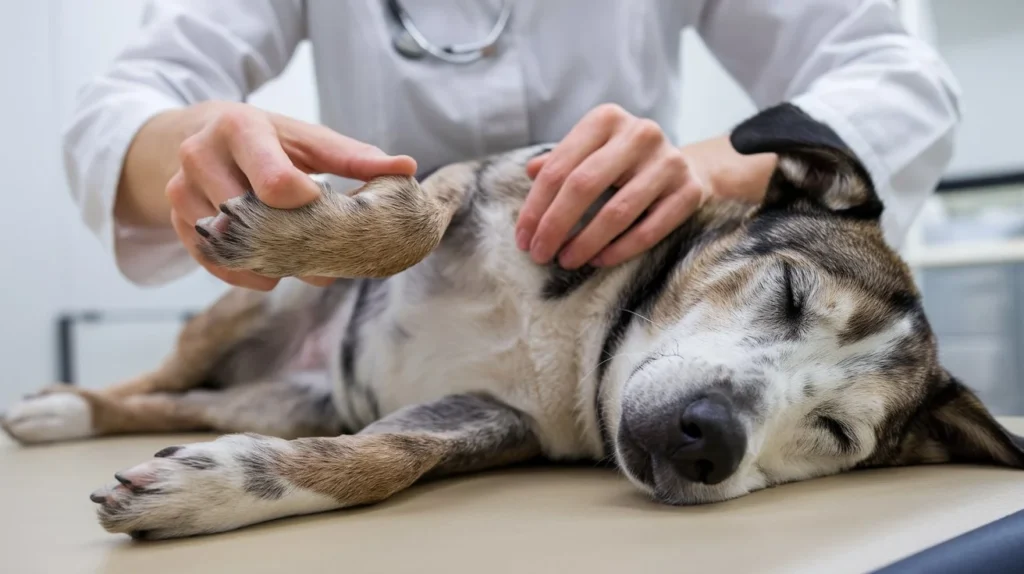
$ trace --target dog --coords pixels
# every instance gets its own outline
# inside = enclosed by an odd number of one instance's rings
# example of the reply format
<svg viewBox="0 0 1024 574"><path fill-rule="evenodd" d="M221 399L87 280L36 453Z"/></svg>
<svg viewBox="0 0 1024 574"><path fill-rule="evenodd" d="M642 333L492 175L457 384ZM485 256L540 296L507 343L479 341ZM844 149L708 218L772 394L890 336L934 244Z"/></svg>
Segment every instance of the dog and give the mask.
<svg viewBox="0 0 1024 574"><path fill-rule="evenodd" d="M910 271L882 237L882 206L866 170L835 132L786 102L742 122L729 136L740 154L775 153L779 162L760 205L713 200L647 253L617 267L570 270L533 264L512 240L517 214L531 185L524 164L549 147L536 146L441 168L427 178L380 177L351 194L325 192L315 203L291 211L268 208L251 193L225 202L219 215L197 222L203 252L213 263L275 277L326 276L339 278L325 289L288 279L270 294L234 289L184 326L175 351L156 371L99 391L60 385L14 405L1 421L6 432L25 445L125 433L199 431L226 433L216 441L167 447L92 494L103 528L140 539L159 539L228 531L268 520L379 502L419 481L535 460L612 462L637 488L663 504L686 505L728 500L765 488L860 468L957 462L1024 468L1024 441L1001 426L968 388L942 368Z"/></svg>

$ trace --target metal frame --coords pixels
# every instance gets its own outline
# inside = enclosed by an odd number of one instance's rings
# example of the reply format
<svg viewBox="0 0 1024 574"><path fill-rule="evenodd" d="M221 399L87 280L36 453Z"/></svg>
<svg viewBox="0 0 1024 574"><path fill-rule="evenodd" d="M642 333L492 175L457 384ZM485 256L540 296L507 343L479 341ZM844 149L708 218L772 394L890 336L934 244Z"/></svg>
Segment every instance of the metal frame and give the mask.
<svg viewBox="0 0 1024 574"><path fill-rule="evenodd" d="M957 177L952 177L944 179L937 185L937 193L947 193L974 189L1006 186L1013 185L1024 185L1024 171L1008 171L1001 173L995 173L984 175Z"/></svg>
<svg viewBox="0 0 1024 574"><path fill-rule="evenodd" d="M195 315L196 311L151 310L107 311L87 310L88 311L65 312L58 315L56 319L56 363L57 381L72 385L76 384L75 351L75 327L81 324L114 323L133 323L177 320L186 321Z"/></svg>

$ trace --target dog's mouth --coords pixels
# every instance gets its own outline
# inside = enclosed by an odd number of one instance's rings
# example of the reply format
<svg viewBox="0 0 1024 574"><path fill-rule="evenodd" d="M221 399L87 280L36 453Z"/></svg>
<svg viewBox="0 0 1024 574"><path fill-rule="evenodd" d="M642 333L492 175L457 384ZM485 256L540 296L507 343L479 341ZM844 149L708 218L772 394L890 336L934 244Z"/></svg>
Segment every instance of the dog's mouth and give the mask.
<svg viewBox="0 0 1024 574"><path fill-rule="evenodd" d="M643 486L656 493L657 487L654 472L653 456L645 449L623 428L618 434L618 457L624 471Z"/></svg>

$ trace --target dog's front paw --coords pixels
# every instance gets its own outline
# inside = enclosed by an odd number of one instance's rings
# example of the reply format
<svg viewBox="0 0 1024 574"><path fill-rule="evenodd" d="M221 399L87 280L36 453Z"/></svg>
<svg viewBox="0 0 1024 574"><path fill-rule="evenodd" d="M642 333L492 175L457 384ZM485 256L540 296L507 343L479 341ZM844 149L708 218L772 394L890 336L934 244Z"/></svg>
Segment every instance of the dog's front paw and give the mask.
<svg viewBox="0 0 1024 574"><path fill-rule="evenodd" d="M373 179L351 195L334 193L326 183L319 182L322 192L318 199L296 209L275 209L263 204L252 191L220 205L220 214L197 221L195 228L200 237L199 248L206 259L217 266L235 270L249 270L268 277L312 276L335 277L386 277L397 273L421 261L440 243L450 215L443 202L426 197L413 178L388 176Z"/></svg>
<svg viewBox="0 0 1024 574"><path fill-rule="evenodd" d="M156 453L152 459L115 475L117 481L95 491L89 498L98 505L97 514L102 526L111 533L126 533L136 539L162 539L221 532L295 513L293 509L309 506L331 508L330 501L307 493L297 493L279 477L275 465L277 453L288 446L286 441L251 435L229 435L212 442L169 447Z"/></svg>
<svg viewBox="0 0 1024 574"><path fill-rule="evenodd" d="M275 268L279 266L265 241L271 233L275 211L261 202L254 193L249 192L244 195L231 199L219 206L221 214L199 220L195 226L196 231L202 238L199 244L200 250L207 259L217 265L231 269L256 271L269 276L285 276L284 270Z"/></svg>
<svg viewBox="0 0 1024 574"><path fill-rule="evenodd" d="M0 427L16 440L24 444L32 444L63 441L85 438L95 434L92 422L92 408L85 398L73 392L69 392L61 387L53 387L35 395L27 397L11 406L6 413L0 416Z"/></svg>

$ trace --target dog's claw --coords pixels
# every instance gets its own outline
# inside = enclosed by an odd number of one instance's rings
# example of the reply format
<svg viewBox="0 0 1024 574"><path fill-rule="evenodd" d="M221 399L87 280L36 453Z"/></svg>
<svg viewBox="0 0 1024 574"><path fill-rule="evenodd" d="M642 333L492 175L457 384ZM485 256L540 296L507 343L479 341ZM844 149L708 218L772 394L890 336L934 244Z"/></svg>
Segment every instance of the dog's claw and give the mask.
<svg viewBox="0 0 1024 574"><path fill-rule="evenodd" d="M230 218L232 224L240 225L245 228L250 228L248 224L243 221L240 217L229 208L227 203L222 203L224 204L220 204L219 209L222 213Z"/></svg>

